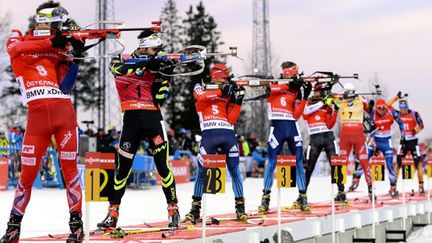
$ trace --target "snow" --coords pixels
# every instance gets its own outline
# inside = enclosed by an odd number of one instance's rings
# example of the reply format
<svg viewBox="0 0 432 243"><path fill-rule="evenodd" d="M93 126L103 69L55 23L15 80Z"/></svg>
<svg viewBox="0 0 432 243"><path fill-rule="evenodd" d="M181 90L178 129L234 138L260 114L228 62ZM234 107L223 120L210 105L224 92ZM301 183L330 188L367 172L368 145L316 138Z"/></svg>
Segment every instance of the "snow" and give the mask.
<svg viewBox="0 0 432 243"><path fill-rule="evenodd" d="M22 229L21 238L36 236L44 236L48 234L65 233L69 231L68 223L69 217L65 190L53 189L44 189L40 190L34 189L22 223ZM142 190L127 189L122 201L118 225L132 225L147 222L163 221L167 219L166 202L160 186L153 186L148 189ZM225 194L209 195L207 199L207 215L226 213L234 212L234 195L231 189L231 183L227 182ZM308 197L310 202L330 200L331 194L330 177L312 177L309 188ZM247 210L256 210L260 203L263 184L263 178L246 178L244 185ZM15 191L11 189L7 191L0 192L0 233L4 234ZM193 182L177 185L177 191L181 216L185 215L190 208L191 198L193 190ZM95 229L97 223L106 217L108 202L91 202L90 207L90 228ZM290 205L297 198L298 194L296 187L288 189L282 189L282 206ZM362 177L358 192L349 193L347 197L356 197L367 193L366 183ZM389 189L389 182L376 182L376 193L381 194L387 193ZM406 191L417 190L418 186L417 180L408 180L405 184ZM275 208L277 200L276 182L273 187L271 206ZM347 189L351 182L351 175L346 184ZM397 187L401 191L402 186L401 179ZM432 229L424 233L432 235ZM85 213L85 203L83 203L83 213Z"/></svg>

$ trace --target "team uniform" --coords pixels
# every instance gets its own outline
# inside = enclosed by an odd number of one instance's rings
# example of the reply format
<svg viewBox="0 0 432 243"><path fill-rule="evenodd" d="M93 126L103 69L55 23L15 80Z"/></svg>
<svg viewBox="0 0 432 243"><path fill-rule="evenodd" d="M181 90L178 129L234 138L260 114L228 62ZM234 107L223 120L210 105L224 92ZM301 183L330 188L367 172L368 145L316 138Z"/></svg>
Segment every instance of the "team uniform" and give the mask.
<svg viewBox="0 0 432 243"><path fill-rule="evenodd" d="M398 149L397 156L396 178L397 180L398 173L402 163L402 159L410 152L415 164L417 171L418 176L420 193L424 193L424 189L423 184L424 184L423 175L423 168L420 162L421 160L420 152L418 144L418 138L416 132L416 127L424 128L424 125L419 113L415 111L409 109L407 113L403 114L399 111L395 111L399 116L404 126L400 125L401 134L402 138Z"/></svg>
<svg viewBox="0 0 432 243"><path fill-rule="evenodd" d="M123 120L123 124L118 151L119 157L114 180L114 187L109 198L110 203L108 216L100 223L98 223L98 227L103 228L115 227L117 222L120 203L126 189L126 184L132 169L132 165L134 157L143 138L148 139L156 167L161 178L163 191L168 205L168 210L171 218L171 212L178 213L175 180L168 161L169 147L167 135L158 100L165 99L168 93L169 83L165 78L146 68L146 63L127 64L127 60L124 62L112 62L110 67L112 72L115 76L115 82L121 105L121 109L124 114ZM174 225L170 221L170 227ZM132 55L133 58L137 57Z"/></svg>
<svg viewBox="0 0 432 243"><path fill-rule="evenodd" d="M238 218L245 217L244 208L243 185L239 167L239 150L233 126L240 115L241 105L234 102L235 97L223 94L221 90L205 90L200 84L196 84L194 88L194 97L196 101L195 106L198 114L202 138L199 145L198 162L198 171L196 181L195 179L192 207L191 212L185 216L191 220L196 220L200 218L201 199L203 194L204 182L203 156L207 154L216 154L219 147L222 153L226 155L226 161L229 173L232 179L232 188L235 196L236 212Z"/></svg>
<svg viewBox="0 0 432 243"><path fill-rule="evenodd" d="M288 147L292 154L296 156L296 183L300 193L299 198L296 202L298 203L301 195L304 200L304 210L308 210L306 195L306 180L303 165L303 144L297 121L303 113L306 103L307 96L302 99L300 88L295 89L286 84L270 84L270 95L267 99L268 109L268 117L271 123L270 132L268 142L268 163L265 169L264 178L264 187L261 205L258 211L263 212L268 211L270 199L270 194L274 178L274 171L276 167L276 158L280 153L284 142L288 142Z"/></svg>
<svg viewBox="0 0 432 243"><path fill-rule="evenodd" d="M321 101L320 101L313 104L311 103L307 105L304 111L303 117L307 124L308 129L310 137L310 142L306 154L306 161L307 161L305 169L306 173L306 190L308 186L315 166L315 165L320 154L323 149L326 153L329 163L331 160L331 156L338 155L338 148L332 129L336 122L337 116L337 112L333 110L330 106L326 105Z"/></svg>
<svg viewBox="0 0 432 243"><path fill-rule="evenodd" d="M371 187L372 180L371 179L371 174L370 167L368 162L368 158L366 140L363 125L364 114L368 109L368 105L366 101L363 97L356 96L352 101L346 100L344 99L341 104L340 113L341 124L340 147L340 155L348 157L350 153L352 148L354 148L355 155L359 158L360 164L362 168L366 173L365 180L366 178L367 185ZM342 192L343 187L339 188L339 192Z"/></svg>
<svg viewBox="0 0 432 243"><path fill-rule="evenodd" d="M53 135L59 145L58 150L62 173L66 186L68 204L71 215L71 223L73 218L81 231L78 235L82 233L81 211L82 199L82 194L77 171L77 161L78 145L76 115L69 96L61 91L61 85L66 79L71 78L75 81L78 70L78 65L69 63L66 56L62 53L64 50L52 47L52 43L50 39L28 41L20 37L14 37L7 40L7 50L9 54L14 75L19 84L23 102L28 108L27 125L21 152L21 174L16 191L11 214L22 218L30 199L32 186L40 168L41 160Z"/></svg>
<svg viewBox="0 0 432 243"><path fill-rule="evenodd" d="M375 145L375 150L381 151L385 158L388 175L391 187L395 187L397 180L393 163L393 148L391 142L392 135L393 133L392 126L395 120L403 129L403 124L400 118L400 114L391 107L387 107L384 114L380 115L376 110L372 115L373 129L375 132L372 137ZM374 149L372 146L368 146L368 160L374 155ZM358 168L356 175L356 178L360 178L363 173L362 168Z"/></svg>

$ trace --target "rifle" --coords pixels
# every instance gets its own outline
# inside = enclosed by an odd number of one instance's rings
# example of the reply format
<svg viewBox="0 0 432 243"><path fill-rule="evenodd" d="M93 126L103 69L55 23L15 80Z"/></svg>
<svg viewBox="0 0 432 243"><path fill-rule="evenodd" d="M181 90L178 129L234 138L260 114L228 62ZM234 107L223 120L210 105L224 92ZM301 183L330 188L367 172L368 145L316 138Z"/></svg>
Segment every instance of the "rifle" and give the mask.
<svg viewBox="0 0 432 243"><path fill-rule="evenodd" d="M121 32L132 31L139 31L150 30L156 32L160 32L161 28L160 29L161 21L151 21L151 27L137 28L119 28L97 29L87 29L88 27L100 24L122 25L124 22L114 21L100 21L82 28L81 28L67 24L60 29L62 35L68 38L73 38L80 41L84 43L87 39L95 39L99 40L96 43L86 46L81 50L84 52L91 48L108 39L113 39L122 47L119 49L112 53L108 54L104 56L94 57L74 57L74 59L102 58L109 58L113 56L121 54L125 48L123 44L119 40L121 36ZM55 36L52 35L50 30L34 30L32 35L23 35L21 31L13 28L12 32L17 33L20 38L24 40L37 40L49 38L53 38Z"/></svg>
<svg viewBox="0 0 432 243"><path fill-rule="evenodd" d="M146 62L152 58L168 61L172 61L174 63L166 68L174 67L174 70L178 72L173 74L169 73L164 73L164 70L158 72L166 76L189 76L196 75L202 72L205 66L204 62L208 57L215 56L232 56L238 58L237 53L237 47L229 47L230 52L214 53L207 53L206 47L199 45L192 45L185 48L174 53L168 54L163 54L153 57L148 55L144 55L137 58L130 58L126 60L127 63L131 63ZM192 68L192 70L185 72L180 72L179 68Z"/></svg>

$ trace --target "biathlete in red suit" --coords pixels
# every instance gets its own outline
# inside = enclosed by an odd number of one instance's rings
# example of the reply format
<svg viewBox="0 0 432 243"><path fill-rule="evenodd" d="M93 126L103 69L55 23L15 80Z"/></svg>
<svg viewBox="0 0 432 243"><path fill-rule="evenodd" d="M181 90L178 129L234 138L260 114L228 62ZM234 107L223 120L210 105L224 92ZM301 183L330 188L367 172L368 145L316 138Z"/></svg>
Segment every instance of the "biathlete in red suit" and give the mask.
<svg viewBox="0 0 432 243"><path fill-rule="evenodd" d="M367 151L366 138L363 125L365 114L369 109L365 98L357 94L354 85L350 83L344 84L344 96L340 108L341 129L340 140L340 155L348 157L353 149L360 162L361 167L365 173L365 177L368 187L369 196L372 197L372 180ZM343 188L339 188L338 194L335 199L336 201L345 202L346 198Z"/></svg>
<svg viewBox="0 0 432 243"><path fill-rule="evenodd" d="M265 169L264 180L264 186L261 204L257 210L261 213L267 213L269 209L270 195L274 179L274 172L276 168L276 158L280 153L285 142L287 142L288 147L292 154L296 156L296 182L299 192L299 197L294 203L294 207L299 208L303 211L309 211L310 207L307 201L306 188L306 182L303 164L303 146L301 134L298 126L297 121L302 115L309 95L312 90L312 86L310 82L300 82L298 78L298 66L293 62L287 61L282 64L282 77L286 79L293 79L289 84L270 84L270 97L267 98L268 110L268 117L271 123L270 134L268 140L268 163ZM301 87L303 86L304 93L302 97Z"/></svg>
<svg viewBox="0 0 432 243"><path fill-rule="evenodd" d="M421 159L420 149L418 143L418 138L417 134L423 130L424 126L423 120L418 112L413 110L409 108L408 104L407 99L402 98L401 92L389 101L391 106L395 101L399 100L399 110L394 110L399 116L402 123L399 127L401 134L401 138L399 147L397 153L396 176L396 180L398 179L399 171L402 165L402 159L406 157L406 156L409 151L414 161L417 172L419 183L419 194L424 195L425 193L423 176L424 174L422 163L420 163Z"/></svg>
<svg viewBox="0 0 432 243"><path fill-rule="evenodd" d="M41 30L55 34L55 37L38 40L27 40L25 36L10 38L7 43L7 48L13 71L20 88L24 105L28 106L27 124L21 153L22 169L13 204L6 234L2 237L1 242L15 242L19 240L21 220L31 196L32 185L39 171L41 160L53 135L58 145L59 158L66 187L70 216L70 227L71 233L66 242L81 242L83 237L83 230L81 217L82 194L77 171L77 161L78 145L76 115L69 96L64 93L69 93L72 89L78 73L78 64L70 62L71 58L64 54L68 41L74 46L82 45L78 41L61 36L58 30L66 19L67 11L57 3L49 2L40 6L37 10L36 20L37 24L36 29L29 32L31 36Z"/></svg>
<svg viewBox="0 0 432 243"><path fill-rule="evenodd" d="M180 219L178 210L176 190L174 176L170 168L168 159L169 151L169 147L167 135L163 119L160 108L165 100L168 96L169 86L169 81L166 77L156 73L161 70L161 66L168 67L171 63L170 62L155 58L162 46L162 41L156 33L145 31L138 37L140 41L139 48L126 60L122 61L117 58L112 60L110 68L115 78L116 87L120 100L122 112L124 112L122 133L120 139L118 151L119 158L114 180L114 186L112 193L109 197L110 203L108 210L108 214L104 220L96 225L100 228L109 228L116 227L118 219L121 200L125 192L127 181L132 169L132 164L138 148L143 138L147 138L149 142L156 167L161 178L162 187L168 206L168 226L174 228L178 227ZM139 57L152 57L147 61L140 61Z"/></svg>
<svg viewBox="0 0 432 243"><path fill-rule="evenodd" d="M304 110L303 117L307 124L310 137L310 141L306 154L306 164L305 168L306 182L306 190L308 186L318 158L323 149L326 153L328 161L330 162L331 156L338 155L338 147L332 129L336 122L340 102L338 98L333 98L328 96L330 92L331 87L325 83L316 83L314 87L314 95L308 99L308 103Z"/></svg>
<svg viewBox="0 0 432 243"><path fill-rule="evenodd" d="M202 134L202 138L200 142L198 158L198 170L197 177L194 184L194 189L192 205L190 212L185 217L195 223L200 217L201 201L203 193L205 172L203 166L203 156L206 154L216 154L218 148L221 148L222 153L226 155L226 162L228 170L232 179L232 188L234 193L236 217L240 220L244 220L247 216L245 210L243 188L243 183L239 167L239 150L233 126L240 115L240 109L244 95L244 88L234 88L234 86L228 83L230 76L229 69L224 65L219 63L214 65L210 71L211 77L211 82L222 86L221 89L211 90L206 90L200 84L196 84L194 88L194 97L196 101L195 105L198 115Z"/></svg>

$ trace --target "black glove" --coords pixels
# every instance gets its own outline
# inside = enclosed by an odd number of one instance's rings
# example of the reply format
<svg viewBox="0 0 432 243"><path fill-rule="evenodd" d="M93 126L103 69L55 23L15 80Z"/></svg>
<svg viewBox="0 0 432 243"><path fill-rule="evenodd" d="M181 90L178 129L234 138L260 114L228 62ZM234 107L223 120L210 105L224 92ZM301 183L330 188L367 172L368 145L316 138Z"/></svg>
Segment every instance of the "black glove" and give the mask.
<svg viewBox="0 0 432 243"><path fill-rule="evenodd" d="M226 96L229 96L233 94L234 92L234 85L230 84L226 85L222 88L222 94Z"/></svg>
<svg viewBox="0 0 432 243"><path fill-rule="evenodd" d="M402 92L400 91L398 91L397 96L400 100L402 97Z"/></svg>
<svg viewBox="0 0 432 243"><path fill-rule="evenodd" d="M58 48L63 49L66 47L68 41L67 37L63 36L61 32L59 30L53 38L51 38L52 47L54 48Z"/></svg>
<svg viewBox="0 0 432 243"><path fill-rule="evenodd" d="M72 55L73 53L74 58L82 58L83 56L84 49L85 43L81 41L74 38L70 39L70 41L73 48ZM74 62L78 64L79 64L81 60L77 59L74 59Z"/></svg>
<svg viewBox="0 0 432 243"><path fill-rule="evenodd" d="M290 89L296 90L300 90L300 89L302 85L302 83L300 81L296 80L292 81L291 81L288 86L289 86Z"/></svg>
<svg viewBox="0 0 432 243"><path fill-rule="evenodd" d="M146 68L154 71L159 71L161 67L161 60L156 59L156 56L152 56L146 63Z"/></svg>
<svg viewBox="0 0 432 243"><path fill-rule="evenodd" d="M173 61L169 60L164 60L160 62L160 66L159 71L165 74L166 74L170 75L174 73L175 65L175 63Z"/></svg>
<svg viewBox="0 0 432 243"><path fill-rule="evenodd" d="M245 89L243 87L239 87L236 91L235 94L236 92L236 97L235 102L236 104L241 105L243 101L245 94Z"/></svg>
<svg viewBox="0 0 432 243"><path fill-rule="evenodd" d="M310 82L306 82L304 86L304 94L303 99L307 100L312 90L312 86Z"/></svg>
<svg viewBox="0 0 432 243"><path fill-rule="evenodd" d="M401 135L400 141L400 145L404 146L406 141L405 136Z"/></svg>

